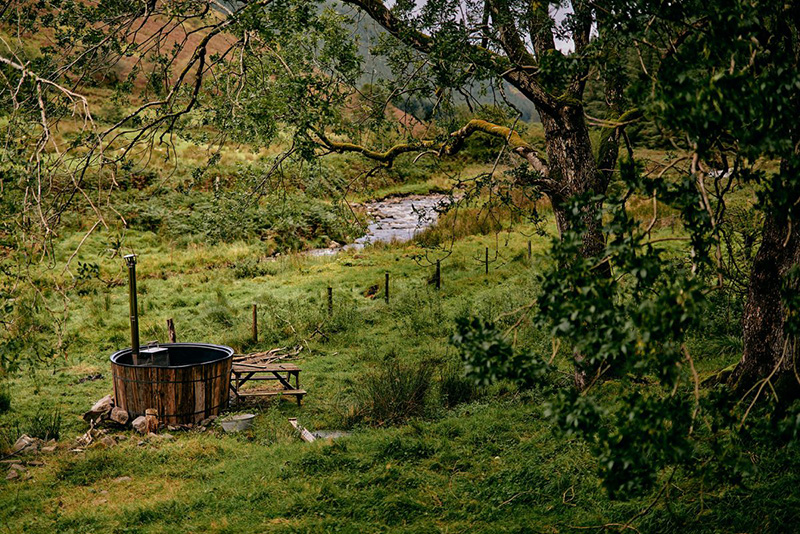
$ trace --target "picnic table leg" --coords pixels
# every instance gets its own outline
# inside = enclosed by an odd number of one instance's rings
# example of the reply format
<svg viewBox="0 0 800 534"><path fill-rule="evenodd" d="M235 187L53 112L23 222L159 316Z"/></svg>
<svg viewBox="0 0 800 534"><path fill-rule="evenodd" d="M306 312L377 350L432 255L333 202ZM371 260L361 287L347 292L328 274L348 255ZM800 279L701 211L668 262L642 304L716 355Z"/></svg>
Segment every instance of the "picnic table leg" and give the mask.
<svg viewBox="0 0 800 534"><path fill-rule="evenodd" d="M296 389L299 390L300 388L299 375L299 371L294 372L295 376ZM299 408L301 405L303 395L298 393L297 398L297 402Z"/></svg>
<svg viewBox="0 0 800 534"><path fill-rule="evenodd" d="M231 401L237 402L239 401L238 384L238 375L234 372L233 374L232 372L233 379L230 385L230 388L234 395L234 397Z"/></svg>
<svg viewBox="0 0 800 534"><path fill-rule="evenodd" d="M280 374L280 371L273 371L272 373L280 383L284 390L291 390L292 386L290 382L291 378L291 371L286 371L286 375L285 377Z"/></svg>

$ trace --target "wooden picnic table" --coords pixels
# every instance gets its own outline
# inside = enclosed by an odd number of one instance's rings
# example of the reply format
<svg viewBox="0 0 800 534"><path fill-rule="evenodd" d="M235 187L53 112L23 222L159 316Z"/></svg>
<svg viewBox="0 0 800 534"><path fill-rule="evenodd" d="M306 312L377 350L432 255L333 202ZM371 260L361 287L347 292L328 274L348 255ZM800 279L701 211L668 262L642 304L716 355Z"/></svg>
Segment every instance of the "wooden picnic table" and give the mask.
<svg viewBox="0 0 800 534"><path fill-rule="evenodd" d="M300 381L299 377L301 370L297 365L289 363L272 363L266 364L258 363L234 362L231 371L231 388L235 401L247 397L261 397L283 395L296 397L298 406L300 406L306 391L300 388ZM280 389L242 389L243 384L252 381L277 381L281 387ZM294 385L291 384L294 378Z"/></svg>

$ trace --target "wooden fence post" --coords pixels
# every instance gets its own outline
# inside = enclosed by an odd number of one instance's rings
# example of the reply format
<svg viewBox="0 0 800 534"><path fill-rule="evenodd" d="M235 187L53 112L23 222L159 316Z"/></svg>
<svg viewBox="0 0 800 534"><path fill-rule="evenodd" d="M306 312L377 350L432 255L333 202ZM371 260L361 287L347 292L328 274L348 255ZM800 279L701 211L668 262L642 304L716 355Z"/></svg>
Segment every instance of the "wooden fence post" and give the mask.
<svg viewBox="0 0 800 534"><path fill-rule="evenodd" d="M529 263L531 261L532 253L532 247L531 240L528 240L527 246L528 248L528 259Z"/></svg>
<svg viewBox="0 0 800 534"><path fill-rule="evenodd" d="M436 264L436 289L439 290L441 286L441 275L440 260L437 259Z"/></svg>
<svg viewBox="0 0 800 534"><path fill-rule="evenodd" d="M253 342L256 343L258 342L258 333L257 310L257 304L252 304L252 334Z"/></svg>
<svg viewBox="0 0 800 534"><path fill-rule="evenodd" d="M332 287L329 285L327 288L327 303L328 315L331 316L333 312L333 294Z"/></svg>
<svg viewBox="0 0 800 534"><path fill-rule="evenodd" d="M168 341L170 343L176 343L176 333L173 318L169 318L167 319Z"/></svg>
<svg viewBox="0 0 800 534"><path fill-rule="evenodd" d="M389 278L390 278L389 271L385 271L385 300L386 304L389 304L390 299Z"/></svg>
<svg viewBox="0 0 800 534"><path fill-rule="evenodd" d="M489 271L489 249L487 246L485 249L485 274L488 275Z"/></svg>

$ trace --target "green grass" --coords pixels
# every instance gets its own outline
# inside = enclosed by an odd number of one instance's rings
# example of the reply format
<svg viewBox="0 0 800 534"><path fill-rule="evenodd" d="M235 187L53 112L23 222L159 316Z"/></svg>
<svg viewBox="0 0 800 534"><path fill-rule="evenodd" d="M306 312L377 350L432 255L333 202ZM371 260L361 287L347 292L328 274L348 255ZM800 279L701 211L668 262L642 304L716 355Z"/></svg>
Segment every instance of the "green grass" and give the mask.
<svg viewBox="0 0 800 534"><path fill-rule="evenodd" d="M527 260L527 238L517 233L500 240L499 259L484 276L480 252L497 244L493 235L463 237L442 264L443 285L438 293L429 282L434 267L412 260L421 251L413 243L342 253L332 258L282 256L263 274L252 278L236 272L236 262L259 255L259 245L245 242L174 249L151 234L133 232L128 241L139 254L142 340L166 338L165 319L174 318L180 340L227 344L242 352L302 343L302 378L308 393L302 408L284 400L263 405L253 431L235 437L219 431L176 433L174 440L148 440L123 432L121 443L109 449L97 444L84 452L68 452L66 444L87 428L78 415L110 390L108 355L128 343L127 298L124 285L109 288L95 279L87 283L85 296L75 296L68 328L69 358L7 381L13 396L11 411L0 416L4 428L42 409L61 409L63 449L40 457L46 465L30 468L31 480L0 482L0 524L14 532L376 532L571 532L577 527L625 522L652 501L653 494L630 501L609 501L599 484L592 459L583 443L556 438L540 413L541 395L500 384L456 404L444 398L460 387L447 370L456 357L447 343L456 317L472 313L495 319L536 298L535 275L548 260L546 238L533 238L533 259ZM348 425L365 381L380 375L387 357L408 366L429 365L436 370L422 410L401 426L354 426L352 436L333 442L303 443L292 432L285 418L296 417L310 429L336 429ZM643 532L727 531L726 524L743 531L763 523L732 505L742 495L737 488L718 488L698 501L696 481L677 477L669 508L661 503L633 525ZM102 231L88 239L76 260L99 263L103 278L124 281L120 258L107 258ZM788 479L758 483L745 495L763 507ZM550 352L545 336L528 327L519 332L517 345ZM706 373L736 359L730 352L696 356L699 370ZM250 304L259 304L260 342L250 341ZM390 271L392 299L388 305L382 299L383 275ZM62 262L81 235L67 237L59 248ZM326 315L325 287L334 287L334 314ZM78 383L79 377L102 372L103 380ZM382 287L375 299L363 296L371 285Z"/></svg>
<svg viewBox="0 0 800 534"><path fill-rule="evenodd" d="M322 259L289 253L267 260L275 250L275 239L211 243L195 236L184 241L141 230L127 230L123 253L138 253L141 340L166 340L166 318L174 318L179 341L200 341L230 345L240 353L301 344L302 385L308 392L302 408L283 400L247 408L260 414L252 431L234 437L220 431L175 433L172 440L146 439L125 431L116 447L93 446L82 452L69 451L87 426L79 415L111 390L109 354L128 344L127 278L120 255L110 252L122 229L99 229L85 240L69 269L77 276L79 261L99 265L100 279L79 280L70 292L70 312L65 331L66 350L46 365L5 378L0 391L11 393L10 409L0 415L0 448L33 425L47 434L48 423L40 414L61 413L59 451L18 459L43 461L28 480L7 481L0 471L0 532L540 532L588 532L608 524L623 525L652 503L658 491L627 501L610 501L595 474L597 466L585 443L558 437L542 414L543 394L502 383L478 390L463 381L454 349L448 343L456 318L474 313L510 328L517 317L511 313L538 297L537 275L549 262L549 241L523 225L520 233L494 234L496 227L465 217L448 227L458 235L451 254L432 254L428 259L442 258L442 290L436 291L430 282L434 269L417 244L381 245ZM799 459L781 450L773 456L752 454L761 471L742 486L704 482L679 471L668 493L631 525L641 532L783 532L796 522ZM689 346L702 379L738 360L741 344L734 319L739 311L718 303L702 330L693 334ZM412 172L402 167L355 186L350 197L356 202L401 194L423 194L449 187L461 163ZM93 223L73 213L72 227L56 241L56 269L36 273L44 293L56 301L52 280L72 280L61 270ZM353 435L333 442L302 443L286 420L293 416L311 430L349 429ZM550 337L524 322L515 339L516 347L551 355ZM381 381L424 366L431 386L421 391L413 380L381 389ZM652 236L663 237L682 230L663 206ZM331 174L353 175L355 159L337 156L328 163ZM631 199L630 211L645 222L653 215L650 199ZM256 158L243 152L224 161L223 174ZM449 245L448 232L433 228L421 237L427 242ZM259 304L259 343L251 341L251 304ZM159 185L129 195L132 204L157 194ZM557 362L569 384L569 354L559 354ZM184 198L172 190L155 199L165 205ZM391 276L391 303L383 302L384 273ZM658 244L670 253L681 251L684 242L668 241ZM334 314L327 315L326 287L334 289ZM202 164L200 152L182 158L182 164ZM487 168L474 164L458 171L473 176ZM605 390L611 402L620 388L611 380ZM490 247L490 273L484 275L484 247ZM532 236L533 257L528 261L526 234ZM380 289L373 299L364 296L373 285ZM79 382L81 378L99 373L103 379Z"/></svg>

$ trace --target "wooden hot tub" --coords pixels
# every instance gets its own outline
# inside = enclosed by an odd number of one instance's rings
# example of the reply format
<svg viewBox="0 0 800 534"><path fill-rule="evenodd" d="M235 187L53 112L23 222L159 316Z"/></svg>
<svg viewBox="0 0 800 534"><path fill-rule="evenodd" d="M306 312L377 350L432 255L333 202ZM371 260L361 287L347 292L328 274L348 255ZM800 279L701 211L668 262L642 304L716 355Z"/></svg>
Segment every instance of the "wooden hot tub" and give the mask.
<svg viewBox="0 0 800 534"><path fill-rule="evenodd" d="M128 411L132 419L144 414L146 409L157 409L160 424L182 424L195 423L213 415L217 415L228 406L232 359L234 351L230 347L199 343L166 343L158 346L168 349L169 361L168 366L134 365L130 348L116 352L111 357L113 383L116 405Z"/></svg>

